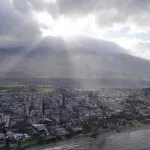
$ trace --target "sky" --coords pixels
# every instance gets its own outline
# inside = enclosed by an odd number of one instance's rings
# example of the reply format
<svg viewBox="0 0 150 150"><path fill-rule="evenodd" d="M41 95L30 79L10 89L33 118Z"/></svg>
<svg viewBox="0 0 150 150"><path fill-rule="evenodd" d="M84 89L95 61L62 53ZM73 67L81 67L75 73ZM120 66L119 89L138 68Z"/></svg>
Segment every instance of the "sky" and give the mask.
<svg viewBox="0 0 150 150"><path fill-rule="evenodd" d="M48 36L61 36L65 38L69 38L79 34L114 42L124 48L130 54L150 60L150 6L150 0L0 0L0 47L12 46L16 46L31 45L44 38Z"/></svg>

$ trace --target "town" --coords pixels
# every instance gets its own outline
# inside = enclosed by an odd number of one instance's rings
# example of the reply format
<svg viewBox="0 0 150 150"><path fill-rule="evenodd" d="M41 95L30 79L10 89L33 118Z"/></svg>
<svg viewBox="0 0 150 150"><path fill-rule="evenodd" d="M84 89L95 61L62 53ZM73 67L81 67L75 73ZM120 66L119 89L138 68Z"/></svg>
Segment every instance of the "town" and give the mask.
<svg viewBox="0 0 150 150"><path fill-rule="evenodd" d="M150 123L150 104L149 100L150 96L150 88L136 89L130 89L126 88L122 89L113 88L94 90L77 89L56 87L49 85L35 85L9 84L5 84L0 86L0 149L22 149L37 145L44 144L55 143L61 140L65 140L65 139L80 135L86 135L94 137L102 132L114 130L119 132L127 128L132 128L140 126L140 124L146 124Z"/></svg>

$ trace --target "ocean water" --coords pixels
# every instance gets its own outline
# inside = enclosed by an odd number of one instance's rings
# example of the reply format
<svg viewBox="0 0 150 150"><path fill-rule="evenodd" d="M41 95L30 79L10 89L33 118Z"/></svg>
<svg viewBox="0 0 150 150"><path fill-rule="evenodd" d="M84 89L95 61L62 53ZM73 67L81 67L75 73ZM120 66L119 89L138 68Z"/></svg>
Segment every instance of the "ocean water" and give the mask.
<svg viewBox="0 0 150 150"><path fill-rule="evenodd" d="M150 150L150 129L140 129L142 130L124 132L118 133L113 133L101 135L97 136L96 138L88 137L72 139L67 141L61 142L55 145L51 146L47 146L32 148L31 150L71 150Z"/></svg>

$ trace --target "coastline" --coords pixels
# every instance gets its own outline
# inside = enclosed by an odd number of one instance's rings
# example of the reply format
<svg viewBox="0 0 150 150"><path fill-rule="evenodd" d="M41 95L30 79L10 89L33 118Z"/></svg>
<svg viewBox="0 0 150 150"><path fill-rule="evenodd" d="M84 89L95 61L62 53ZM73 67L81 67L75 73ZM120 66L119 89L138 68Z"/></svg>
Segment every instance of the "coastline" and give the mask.
<svg viewBox="0 0 150 150"><path fill-rule="evenodd" d="M89 133L85 134L80 134L76 136L69 138L65 140L60 140L57 142L56 140L56 143L52 143L48 144L38 145L24 149L27 150L40 150L46 148L44 149L50 148L54 148L52 147L58 146L62 144L67 144L72 141L75 140L79 140L80 138L87 139L93 139L96 137L92 137L91 134L92 133ZM100 133L100 131L97 135L96 138L99 138L100 136L105 137L109 136L113 134L126 133L131 132L135 132L139 130L146 130L150 129L150 124L143 124L139 127L133 127L124 129L120 131L119 132L114 130L112 131L104 131Z"/></svg>

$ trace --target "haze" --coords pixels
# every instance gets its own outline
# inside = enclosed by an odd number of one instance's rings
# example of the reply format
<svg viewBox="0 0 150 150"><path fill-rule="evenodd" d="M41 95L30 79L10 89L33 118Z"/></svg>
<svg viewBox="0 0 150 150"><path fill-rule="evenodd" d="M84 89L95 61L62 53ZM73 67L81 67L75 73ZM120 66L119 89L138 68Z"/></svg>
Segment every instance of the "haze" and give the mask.
<svg viewBox="0 0 150 150"><path fill-rule="evenodd" d="M98 0L75 0L77 1L68 0L1 0L0 5L0 67L1 77L19 77L70 78L105 78L138 79L149 79L149 63L150 56L149 47L150 43L149 38L149 12L150 2L147 0L110 0Z"/></svg>

